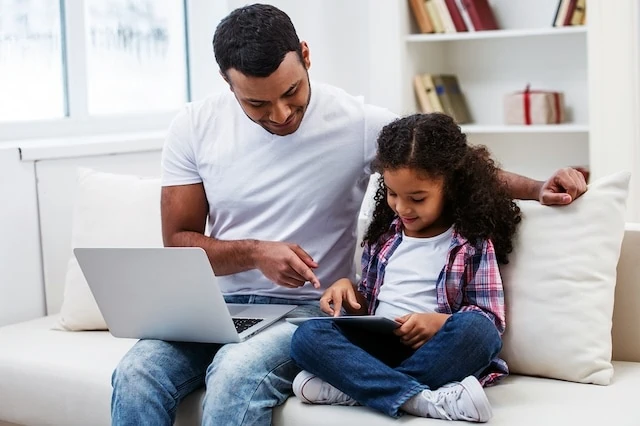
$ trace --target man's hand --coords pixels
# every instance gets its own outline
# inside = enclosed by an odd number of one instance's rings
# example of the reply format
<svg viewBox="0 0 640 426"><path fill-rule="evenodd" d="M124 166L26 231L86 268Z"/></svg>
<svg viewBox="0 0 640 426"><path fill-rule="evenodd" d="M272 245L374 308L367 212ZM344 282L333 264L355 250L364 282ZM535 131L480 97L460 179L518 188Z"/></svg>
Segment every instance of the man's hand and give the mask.
<svg viewBox="0 0 640 426"><path fill-rule="evenodd" d="M257 248L254 252L254 260L256 267L270 280L279 285L290 288L297 288L303 286L308 280L316 288L320 288L320 283L316 275L313 273L312 268L317 268L318 264L314 261L312 257L296 244L266 241L257 241Z"/></svg>
<svg viewBox="0 0 640 426"><path fill-rule="evenodd" d="M586 181L583 174L577 170L572 168L564 168L555 172L553 176L542 185L539 195L539 202L544 205L565 205L570 203L584 193L587 189Z"/></svg>
<svg viewBox="0 0 640 426"><path fill-rule="evenodd" d="M337 281L333 284L325 291L320 299L320 309L324 312L335 317L340 316L341 309L343 305L352 312L360 310L362 306L358 301L355 288L349 279L344 278Z"/></svg>
<svg viewBox="0 0 640 426"><path fill-rule="evenodd" d="M411 313L395 319L398 323L403 324L393 332L399 337L402 343L416 350L434 336L441 328L450 315L438 313Z"/></svg>

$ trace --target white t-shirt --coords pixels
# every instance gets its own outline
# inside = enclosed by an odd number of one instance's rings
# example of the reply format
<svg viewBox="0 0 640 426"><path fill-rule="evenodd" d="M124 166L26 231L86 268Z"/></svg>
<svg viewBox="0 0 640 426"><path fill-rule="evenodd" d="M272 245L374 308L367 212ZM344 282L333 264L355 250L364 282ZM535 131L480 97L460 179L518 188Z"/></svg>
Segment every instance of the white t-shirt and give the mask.
<svg viewBox="0 0 640 426"><path fill-rule="evenodd" d="M381 285L378 297L379 304L374 315L394 319L410 313L434 312L437 307L436 285L440 274L444 267L453 234L453 228L450 228L442 234L428 238L421 238L409 237L403 234L401 242L391 256L385 269L383 284Z"/></svg>
<svg viewBox="0 0 640 426"><path fill-rule="evenodd" d="M340 89L328 85L312 83L310 103L300 126L293 134L285 136L273 135L247 117L230 91L212 96L202 101L191 103L175 118L169 130L162 157L162 186L203 183L209 205L208 235L221 240L253 239L296 243L309 253L319 265L315 272L324 288L316 290L309 284L297 289L289 289L272 283L257 269L217 278L225 294L251 294L293 298L317 299L323 290L339 278L354 278L353 258L356 240L356 222L370 173L370 164L375 154L377 136L382 127L397 117L388 110L364 104L362 98L352 96Z"/></svg>

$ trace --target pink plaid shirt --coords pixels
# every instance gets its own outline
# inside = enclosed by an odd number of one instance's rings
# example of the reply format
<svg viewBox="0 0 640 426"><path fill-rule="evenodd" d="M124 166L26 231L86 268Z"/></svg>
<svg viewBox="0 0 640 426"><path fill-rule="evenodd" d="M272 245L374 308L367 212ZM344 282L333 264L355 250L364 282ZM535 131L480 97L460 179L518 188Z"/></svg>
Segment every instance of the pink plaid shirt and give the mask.
<svg viewBox="0 0 640 426"><path fill-rule="evenodd" d="M504 291L493 244L490 240L481 241L474 245L454 230L445 265L436 285L437 303L437 313L452 314L456 312L479 311L494 323L501 336L505 331L505 321ZM368 313L373 316L378 305L378 294L383 283L386 265L394 252L402 241L402 222L396 217L387 233L381 238L382 243L365 244L362 257L362 278L357 290L368 300ZM508 373L507 365L502 359L496 358L492 361L490 372L479 381L484 385L489 385Z"/></svg>

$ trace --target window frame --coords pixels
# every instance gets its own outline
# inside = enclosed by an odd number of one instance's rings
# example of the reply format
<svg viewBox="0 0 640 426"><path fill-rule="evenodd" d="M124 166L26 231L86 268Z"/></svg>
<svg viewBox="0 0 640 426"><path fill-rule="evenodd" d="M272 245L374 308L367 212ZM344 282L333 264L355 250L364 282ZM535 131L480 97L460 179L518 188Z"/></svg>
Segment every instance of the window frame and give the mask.
<svg viewBox="0 0 640 426"><path fill-rule="evenodd" d="M31 120L8 122L0 122L0 148L4 142L31 139L42 139L111 134L165 131L181 106L169 111L142 113L132 113L103 116L91 116L88 111L87 68L87 58L86 5L86 0L58 0L60 4L63 76L63 86L65 93L65 117L45 120ZM217 0L213 2L204 2L196 0L182 0L184 9L186 54L184 59L186 64L186 102L202 98L213 91L224 88L224 82L218 74L218 68L213 56L211 40L216 24L229 10L228 0ZM208 40L202 34L211 34Z"/></svg>

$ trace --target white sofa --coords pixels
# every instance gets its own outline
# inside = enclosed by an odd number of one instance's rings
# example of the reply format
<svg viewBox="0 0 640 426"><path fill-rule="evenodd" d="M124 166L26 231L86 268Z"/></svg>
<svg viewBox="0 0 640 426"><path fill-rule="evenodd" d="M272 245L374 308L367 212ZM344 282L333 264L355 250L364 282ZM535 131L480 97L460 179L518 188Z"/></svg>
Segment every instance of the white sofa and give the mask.
<svg viewBox="0 0 640 426"><path fill-rule="evenodd" d="M17 322L0 327L0 426L16 425L110 425L111 373L125 352L134 344L133 340L113 338L108 332L68 332L52 330L57 321L56 314L45 316L44 312L39 318ZM634 409L640 384L640 263L637 256L640 251L640 225L628 223L619 262L613 328L614 377L611 386L574 383L551 379L512 375L497 386L486 390L494 410L493 425L569 425L613 424L625 426L640 426L640 413ZM36 275L44 278L37 282L21 282L21 276L0 276L0 289L41 288L41 300L47 300L48 312L54 312L62 297L61 271L65 270L69 252L70 204L74 198L69 194L76 165L83 165L126 171L144 169L153 172L158 156L157 149L151 149L142 161L133 154L125 154L117 163L111 158L83 154L70 159L42 159L36 153L32 162L26 149L17 159L23 173L32 173L33 193L22 194L23 197L35 196L37 213L14 210L12 227L18 227L12 238L0 238L4 264L0 263L0 272L18 268L11 255L23 255L24 235L38 235L40 241L31 264L40 267ZM294 397L274 411L274 424L292 426L346 424L386 425L395 422L364 407L337 407L304 405ZM187 398L179 408L176 425L200 425L201 390ZM394 423L416 425L437 424L435 420L404 416ZM120 165L129 163L132 155L136 161L126 170Z"/></svg>

